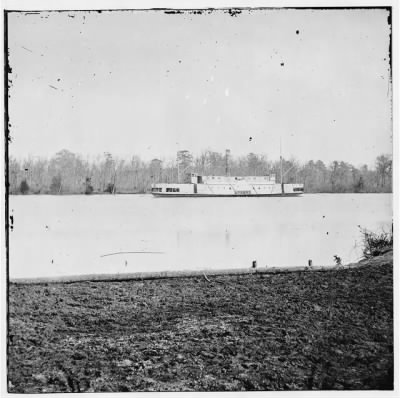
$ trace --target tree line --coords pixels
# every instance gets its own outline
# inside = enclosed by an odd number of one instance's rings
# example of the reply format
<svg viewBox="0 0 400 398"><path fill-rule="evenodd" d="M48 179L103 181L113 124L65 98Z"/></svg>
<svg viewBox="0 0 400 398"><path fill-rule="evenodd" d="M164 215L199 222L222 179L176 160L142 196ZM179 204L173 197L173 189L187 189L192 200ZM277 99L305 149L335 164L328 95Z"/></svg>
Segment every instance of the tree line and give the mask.
<svg viewBox="0 0 400 398"><path fill-rule="evenodd" d="M69 194L120 193L145 193L150 191L152 182L185 182L187 174L192 172L204 175L218 175L251 176L276 174L276 181L280 183L281 169L281 160L269 160L265 155L250 153L246 156L233 157L228 150L224 153L207 150L195 157L188 151L178 151L176 159L163 161L159 159L144 161L135 155L129 160L118 158L107 152L90 161L77 154L64 149L55 154L52 158L29 157L25 159L9 158L8 182L10 194ZM373 168L363 165L358 167L343 161L334 161L327 165L320 160L302 163L293 158L287 159L282 158L283 182L288 183L304 183L305 192L314 193L377 192L392 192L392 160L390 155L383 154L377 157Z"/></svg>

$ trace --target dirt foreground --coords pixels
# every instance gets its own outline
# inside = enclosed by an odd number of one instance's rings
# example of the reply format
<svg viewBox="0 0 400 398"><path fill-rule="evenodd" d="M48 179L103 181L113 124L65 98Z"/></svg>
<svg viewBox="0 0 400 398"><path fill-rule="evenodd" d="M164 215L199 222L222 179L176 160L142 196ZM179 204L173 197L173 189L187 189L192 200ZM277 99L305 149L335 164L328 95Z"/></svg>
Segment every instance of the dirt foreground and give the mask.
<svg viewBox="0 0 400 398"><path fill-rule="evenodd" d="M211 391L344 389L348 390L393 389L393 254L389 252L366 263L362 267L326 272L305 272L271 275L266 274L184 278L141 281L87 282L30 285L10 284L9 301L8 391L18 393L128 391Z"/></svg>

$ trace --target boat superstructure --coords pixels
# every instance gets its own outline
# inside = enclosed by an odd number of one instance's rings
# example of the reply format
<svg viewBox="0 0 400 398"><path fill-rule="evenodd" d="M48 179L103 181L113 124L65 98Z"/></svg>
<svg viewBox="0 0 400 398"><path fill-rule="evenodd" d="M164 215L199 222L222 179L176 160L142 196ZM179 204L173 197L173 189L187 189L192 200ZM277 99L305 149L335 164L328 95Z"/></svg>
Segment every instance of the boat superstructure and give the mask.
<svg viewBox="0 0 400 398"><path fill-rule="evenodd" d="M304 191L304 184L295 184L277 183L275 175L259 176L204 176L193 173L191 173L185 183L158 183L152 184L151 193L155 196L159 196L166 197L170 196L175 197L207 197L217 196L221 197L260 196L296 196L301 195Z"/></svg>

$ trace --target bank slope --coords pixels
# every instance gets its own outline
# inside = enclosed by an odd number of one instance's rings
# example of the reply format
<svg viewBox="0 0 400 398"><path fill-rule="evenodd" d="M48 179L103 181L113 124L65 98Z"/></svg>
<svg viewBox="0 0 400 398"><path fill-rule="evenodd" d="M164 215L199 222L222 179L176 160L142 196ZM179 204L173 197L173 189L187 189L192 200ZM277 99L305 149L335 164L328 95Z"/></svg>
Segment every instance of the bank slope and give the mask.
<svg viewBox="0 0 400 398"><path fill-rule="evenodd" d="M139 281L95 282L79 282L71 284L10 285L9 364L9 392L172 391L350 389L393 389L393 262L392 251L384 255L365 262L360 267L328 272L223 276Z"/></svg>

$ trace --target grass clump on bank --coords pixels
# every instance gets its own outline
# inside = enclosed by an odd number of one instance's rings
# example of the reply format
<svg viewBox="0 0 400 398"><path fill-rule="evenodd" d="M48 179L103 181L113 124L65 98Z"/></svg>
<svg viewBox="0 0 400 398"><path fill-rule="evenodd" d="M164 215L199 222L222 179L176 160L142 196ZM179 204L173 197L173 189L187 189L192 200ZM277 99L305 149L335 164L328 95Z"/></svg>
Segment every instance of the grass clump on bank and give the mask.
<svg viewBox="0 0 400 398"><path fill-rule="evenodd" d="M378 256L385 253L393 248L393 227L391 232L381 231L383 232L377 233L361 227L361 231L363 242L363 259L369 259Z"/></svg>

